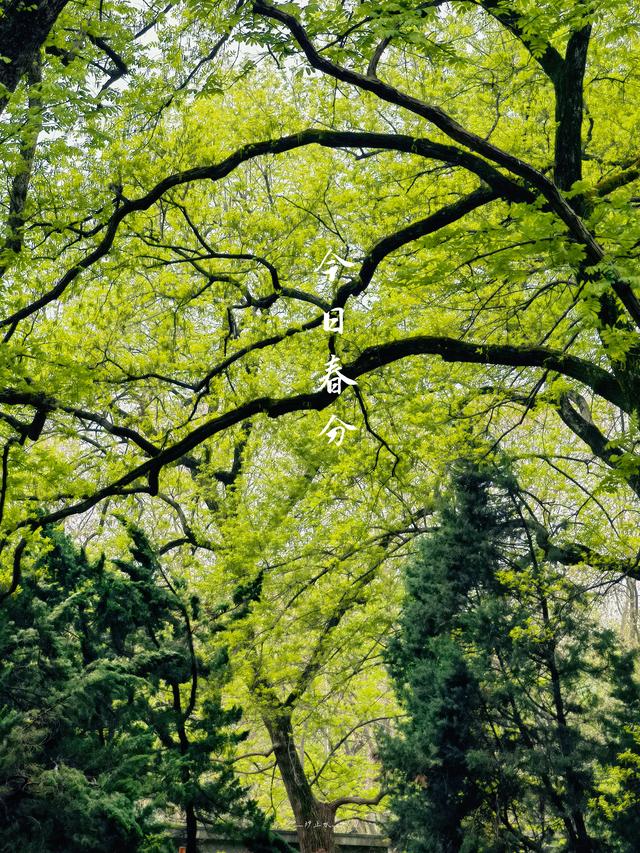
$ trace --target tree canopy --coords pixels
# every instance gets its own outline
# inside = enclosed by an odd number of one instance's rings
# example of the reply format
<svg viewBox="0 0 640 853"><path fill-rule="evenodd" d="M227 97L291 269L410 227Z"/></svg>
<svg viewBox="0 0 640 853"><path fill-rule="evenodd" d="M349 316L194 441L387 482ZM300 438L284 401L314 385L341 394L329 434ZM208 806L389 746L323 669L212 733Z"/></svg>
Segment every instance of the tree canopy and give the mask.
<svg viewBox="0 0 640 853"><path fill-rule="evenodd" d="M537 559L603 583L639 576L636 512L640 489L638 435L640 297L638 293L638 5L628 0L325 2L93 2L80 6L56 0L4 3L0 9L0 95L3 179L0 236L0 597L7 608L42 565L55 524L85 547L92 567L103 553L127 561L128 542L119 514L145 532L173 574L198 591L207 614L222 618L221 630L202 647L229 649L231 671L225 701L242 704L252 732L237 767L261 780L277 770L282 787L258 786L261 805L295 820L304 850L331 850L334 822L342 815L363 817L382 800L371 727L391 724L399 713L381 661L401 600L401 568L429 526L452 461L505 454L533 513L530 528ZM339 390L322 380L333 367L343 378ZM326 322L344 312L342 333Z"/></svg>
<svg viewBox="0 0 640 853"><path fill-rule="evenodd" d="M399 849L421 851L498 850L630 850L630 835L640 816L640 803L634 777L621 771L620 762L633 766L638 756L639 693L634 674L634 652L622 649L613 631L604 628L590 615L594 592L536 556L527 506L505 468L492 471L466 464L455 470L451 489L441 507L441 525L424 539L421 553L407 573L407 596L399 630L388 651L390 670L407 719L400 720L400 734L383 742L383 758L396 817L390 832Z"/></svg>
<svg viewBox="0 0 640 853"><path fill-rule="evenodd" d="M0 825L3 850L12 850L17 842L26 850L158 851L172 849L160 814L181 808L187 815L188 848L195 849L196 816L232 836L268 835L267 825L232 772L232 747L247 735L233 731L240 709L223 710L219 701L226 660L205 664L195 651L193 620L198 602L185 603L180 589L163 570L141 531L131 530L131 557L107 567L104 558L94 565L59 532L46 529L49 550L4 608L0 624L3 667L0 679L3 743L0 755ZM198 704L199 681L206 675L219 691Z"/></svg>

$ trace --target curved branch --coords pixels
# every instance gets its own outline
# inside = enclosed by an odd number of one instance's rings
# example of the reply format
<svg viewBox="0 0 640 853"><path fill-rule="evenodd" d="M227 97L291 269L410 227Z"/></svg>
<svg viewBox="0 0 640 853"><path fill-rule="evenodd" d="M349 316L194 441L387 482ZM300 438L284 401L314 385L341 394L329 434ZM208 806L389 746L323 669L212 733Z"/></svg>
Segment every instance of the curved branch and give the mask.
<svg viewBox="0 0 640 853"><path fill-rule="evenodd" d="M383 100L406 109L432 123L448 136L473 151L486 157L527 181L551 200L564 202L553 183L531 165L512 155L466 129L439 107L431 105L380 80L340 66L319 53L304 28L295 17L282 9L271 5L263 0L254 0L253 9L255 13L283 24L291 33L312 67L334 78L376 95ZM575 219L575 213L568 208L571 219Z"/></svg>
<svg viewBox="0 0 640 853"><path fill-rule="evenodd" d="M380 263L389 255L407 244L437 231L457 221L474 210L500 197L496 189L481 187L456 201L443 207L434 213L380 239L367 254L362 262L358 276L341 286L337 292L333 307L344 307L348 298L360 295L371 281Z"/></svg>
<svg viewBox="0 0 640 853"><path fill-rule="evenodd" d="M558 405L558 412L565 425L586 444L596 456L606 463L612 469L617 469L621 456L621 451L611 446L606 436L600 431L591 418L583 398L576 394L563 394ZM640 497L640 475L631 473L625 477L626 481L636 494ZM577 403L578 409L571 405L571 398Z"/></svg>
<svg viewBox="0 0 640 853"><path fill-rule="evenodd" d="M100 426L108 433L131 441L143 450L147 455L154 456L159 452L159 448L143 436L138 432L128 427L122 427L114 424L105 417L96 413L89 412L84 410L69 406L59 405L58 409L74 416L81 420L89 421ZM51 408L56 408L55 404Z"/></svg>
<svg viewBox="0 0 640 853"><path fill-rule="evenodd" d="M268 154L280 154L313 144L331 148L350 147L369 147L393 151L400 151L443 161L455 166L460 166L475 173L506 198L517 201L532 201L531 195L482 159L454 147L407 135L359 132L344 132L309 129L297 134L245 145L217 164L190 168L167 177L155 185L148 193L135 200L124 200L111 216L105 227L105 234L99 244L64 273L54 286L34 301L0 320L0 327L9 327L5 341L11 337L18 323L59 298L83 271L91 267L108 254L124 219L132 213L148 210L168 192L176 187L200 180L218 181L226 177L242 164L254 158Z"/></svg>
<svg viewBox="0 0 640 853"><path fill-rule="evenodd" d="M373 77L367 76L339 65L320 54L299 21L289 13L262 0L254 0L253 9L255 13L283 24L292 34L312 67L334 78L376 95L382 100L408 110L432 123L452 139L523 179L542 194L549 204L550 209L563 221L572 237L585 247L587 259L591 265L597 265L605 259L605 252L569 202L565 199L557 185L532 165L501 149L462 126L441 108L425 102ZM612 270L611 286L638 328L640 328L640 302L636 297L630 284ZM575 34L574 71L586 60L586 48L590 31L588 27ZM566 75L563 70L562 80L570 87L565 93L571 102L568 107L571 128L575 129L576 106L572 84L576 76ZM581 114L581 86L579 96Z"/></svg>
<svg viewBox="0 0 640 853"><path fill-rule="evenodd" d="M339 288L331 306L319 299L318 307L327 312L332 307L344 307L348 299L362 294L370 283L379 265L388 255L419 238L435 232L461 218L475 209L498 198L497 192L487 188L479 188L453 203L424 218L380 239L362 260L359 273ZM287 338L318 327L322 322L322 317L317 317L300 326L291 328L280 334L249 344L232 354L216 365L197 383L193 386L194 390L203 391L207 389L211 380L222 373L235 362L250 352L275 345ZM282 295L288 295L288 289L281 288Z"/></svg>
<svg viewBox="0 0 640 853"><path fill-rule="evenodd" d="M478 364L538 368L554 371L587 385L601 397L619 407L626 409L627 400L614 376L596 365L563 352L542 347L521 347L493 344L475 344L447 337L427 336L416 336L367 348L351 363L343 366L343 373L353 379L404 358L419 355L437 355L447 361ZM202 424L171 445L164 448L152 458L140 463L123 476L76 503L37 517L29 517L17 523L14 529L28 528L35 529L91 509L107 497L153 491L152 487L132 486L141 478L147 478L155 487L160 469L181 459L196 447L215 435L262 413L274 419L295 412L316 410L320 411L330 406L337 398L325 390L281 398L259 397Z"/></svg>
<svg viewBox="0 0 640 853"><path fill-rule="evenodd" d="M590 387L597 395L627 412L631 405L614 375L587 360L567 354L562 351L543 347L531 347L467 342L445 336L416 336L368 348L346 369L350 376L356 376L410 355L439 355L444 361L518 367L541 368L554 371Z"/></svg>
<svg viewBox="0 0 640 853"><path fill-rule="evenodd" d="M550 534L546 527L534 518L530 518L525 522L532 529L537 545L543 550L546 560L568 566L572 566L584 563L596 569L638 579L640 579L640 553L633 559L626 559L600 553L589 546L580 542L558 543L552 542Z"/></svg>
<svg viewBox="0 0 640 853"><path fill-rule="evenodd" d="M377 78L377 67L386 49L392 41L392 37L388 36L380 41L376 47L367 67L366 76L374 78Z"/></svg>

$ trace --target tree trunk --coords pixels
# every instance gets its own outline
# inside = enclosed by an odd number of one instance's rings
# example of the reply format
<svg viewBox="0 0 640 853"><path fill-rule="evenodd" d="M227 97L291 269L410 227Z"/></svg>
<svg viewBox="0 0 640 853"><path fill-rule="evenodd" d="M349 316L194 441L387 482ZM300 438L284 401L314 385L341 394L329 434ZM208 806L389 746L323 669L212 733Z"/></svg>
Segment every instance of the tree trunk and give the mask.
<svg viewBox="0 0 640 853"><path fill-rule="evenodd" d="M189 743L182 711L179 684L171 683L174 707L177 723L176 727L178 736L180 753L183 757L189 753ZM198 853L197 836L197 820L193 803L189 801L184 804L185 816L186 844L186 853ZM182 765L182 780L186 787L190 784L191 778L188 766Z"/></svg>
<svg viewBox="0 0 640 853"><path fill-rule="evenodd" d="M263 718L272 742L275 758L295 817L300 853L335 853L334 826L335 810L330 804L317 800L313 794L294 742L290 712L280 709Z"/></svg>
<svg viewBox="0 0 640 853"><path fill-rule="evenodd" d="M197 821L195 811L192 805L188 804L185 808L186 838L186 853L198 853L197 840Z"/></svg>
<svg viewBox="0 0 640 853"><path fill-rule="evenodd" d="M0 18L0 55L4 58L0 65L0 84L10 92L15 90L20 80L32 66L34 60L57 18L67 4L68 0L37 0L33 3L20 3L4 4L3 14ZM4 107L8 99L6 94L0 97L0 112Z"/></svg>
<svg viewBox="0 0 640 853"><path fill-rule="evenodd" d="M621 629L623 635L631 646L637 646L639 639L638 625L639 605L636 580L627 576L626 581L624 610L623 608Z"/></svg>
<svg viewBox="0 0 640 853"><path fill-rule="evenodd" d="M573 183L582 178L582 139L583 101L583 82L586 65L591 28L589 24L571 35L567 47L565 61L561 72L554 81L556 100L555 168L554 179L560 190L569 190Z"/></svg>

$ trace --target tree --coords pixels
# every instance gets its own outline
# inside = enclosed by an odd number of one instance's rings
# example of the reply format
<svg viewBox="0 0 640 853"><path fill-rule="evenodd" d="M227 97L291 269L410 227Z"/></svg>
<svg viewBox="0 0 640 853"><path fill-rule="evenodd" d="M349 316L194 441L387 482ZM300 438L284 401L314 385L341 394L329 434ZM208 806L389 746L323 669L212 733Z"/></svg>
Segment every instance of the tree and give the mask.
<svg viewBox="0 0 640 853"><path fill-rule="evenodd" d="M487 504L489 482L473 470L463 471L455 479L449 503L443 506L441 526L424 539L419 559L410 565L407 575L407 599L402 612L399 634L388 648L390 670L401 705L409 720L400 722L401 737L387 741L382 754L386 771L399 777L390 805L398 817L391 837L407 849L454 851L467 848L475 814L483 809L490 778L482 761L476 769L472 753L483 743L483 701L481 681L469 660L468 648L477 645L479 637L464 631L459 618L482 588L493 586L505 519Z"/></svg>
<svg viewBox="0 0 640 853"><path fill-rule="evenodd" d="M7 851L18 841L28 850L153 850L167 849L166 815L177 808L186 815L187 850L196 853L197 819L240 837L269 836L267 824L253 806L232 772L230 748L244 737L232 731L239 718L239 709L222 710L219 695L225 661L204 663L196 651L190 603L161 568L143 533L131 528L131 558L107 566L104 558L94 564L57 530L46 529L50 549L2 611L3 668L0 682L3 730L1 824ZM209 685L208 698L200 697L205 676Z"/></svg>
<svg viewBox="0 0 640 853"><path fill-rule="evenodd" d="M615 635L590 618L591 597L582 586L546 562L539 562L525 508L505 470L491 471L466 463L453 474L451 490L443 501L439 526L424 539L421 554L407 571L407 595L398 633L388 652L390 671L406 718L400 721L399 734L384 741L382 753L393 813L392 838L406 850L565 850L634 849L627 830L602 819L594 805L601 777L618 773L620 754L632 766L638 751L627 733L637 727L640 697L631 654L620 651ZM637 800L627 799L624 818L633 825L639 816Z"/></svg>
<svg viewBox="0 0 640 853"><path fill-rule="evenodd" d="M205 605L212 606L220 594L219 578L249 575L247 608L235 610L235 620L220 637L229 648L234 673L231 694L240 698L251 733L247 743L247 759L237 764L254 781L263 774L262 805L275 811L280 826L296 825L304 849L333 850L336 823L352 815L363 815L381 800L375 765L364 746L358 754L350 750L362 735L371 732L374 723L395 713L386 691L380 656L383 638L390 625L388 588L380 574L384 558L399 547L397 536L370 535L376 517L363 518L357 530L352 518L333 519L332 529L325 528L321 551L312 519L332 504L331 490L323 479L308 483L306 473L289 481L292 491L284 495L285 480L273 479L273 494L258 494L259 506L247 495L234 494L225 501L226 519L219 519L221 542L202 588ZM276 769L282 781L280 787L272 784ZM286 798L289 808L277 801Z"/></svg>
<svg viewBox="0 0 640 853"><path fill-rule="evenodd" d="M140 8L123 4L9 6L0 31L6 123L3 247L0 527L3 590L13 593L41 546L40 532L47 524L79 518L90 536L113 537L113 510L158 521L166 535L160 546L214 575L221 534L216 512L236 487L258 504L280 463L314 447L326 479L339 478L334 505L359 514L367 487L379 503L359 519L376 518L385 532L411 526L448 458L458 453L470 418L486 431L487 443L517 446L522 471L548 516L562 503L577 513L576 537L549 524L546 546L574 563L585 557L637 576L637 533L625 507L637 496L637 308L634 283L637 81L634 3L473 3L445 4L228 4L190 3ZM360 428L363 440L343 446L343 458L319 436L329 409ZM360 384L338 398L317 389L316 378L330 353L341 357L346 375ZM324 312L332 307L346 310L346 333L332 338L320 333ZM331 278L317 271L328 251L354 266ZM298 473L279 472L285 494ZM602 530L615 517L615 548ZM326 502L318 528L336 519ZM26 39L23 13L34 16Z"/></svg>
<svg viewBox="0 0 640 853"><path fill-rule="evenodd" d="M52 511L36 516L24 505L7 524L7 537L87 510L108 498L157 492L159 472L174 463L191 465L189 454L212 437L262 413L275 417L329 406L335 399L325 391L269 396L259 382L210 418L194 409L197 426L177 428L171 398L184 393L195 405L203 396L222 393L215 379L262 350L290 353L287 342L302 335L309 338L322 321L317 308L348 306L371 287L375 272L390 255L443 229L473 270L473 289L451 309L466 316L459 325L439 314L438 324L452 333L436 334L427 321L414 323L414 333L374 343L354 338L356 355L344 369L354 380L411 355L438 355L450 361L527 368L534 382L507 396L510 405L542 395L597 458L635 489L633 434L625 427L612 446L595 421L601 416L607 430L613 409L632 415L635 398L633 371L634 324L638 318L632 281L627 281L624 245L616 249L616 235L625 232L634 205L628 187L636 179L633 164L610 176L594 105L587 163L594 174L582 186L582 126L584 70L593 21L616 36L628 26L624 6L609 9L569 5L559 13L547 8L537 30L525 11L505 12L488 1L479 10L460 2L449 15L435 5L372 15L364 6L350 24L352 45L319 51L306 29L289 11L259 1L231 21L239 38L259 40L277 54L290 54L293 43L320 74L376 99L380 107L407 116L401 133L316 128L244 145L215 163L168 173L161 157L145 158L148 177L134 157L128 170L118 143L109 150L108 169L121 172L108 188L87 161L59 197L72 216L52 219L47 212L47 179L32 183L33 245L6 246L7 275L16 279L4 321L8 359L21 362L27 372L2 393L11 443L6 445L7 473L47 425L62 420L83 443L85 430L96 431L109 458L122 442L136 451L131 465L116 464L108 483L90 482ZM201 181L221 182L244 164L270 154L281 155L310 145L380 154L404 155L409 170L423 160L444 164L454 177L456 200L411 224L403 224L366 248L355 274L322 296L282 285L275 264L252 251L215 250L224 235L202 232L197 211L182 203L178 194ZM164 378L151 368L149 348L127 328L126 351L147 353L125 369L104 338L105 329L83 309L78 320L96 327L86 365L74 375L75 398L54 365L43 339L25 358L20 330L32 318L48 335L47 304L75 309L97 298L122 262L122 251L137 258L151 244L159 277L167 265L184 264L193 280L201 279L222 320L231 311L230 337L223 322L217 336L222 351L235 338L236 312L250 310L249 341L200 374L200 357ZM539 70L527 63L527 86L519 87L516 70L504 82L502 99L512 101L511 127L531 128L539 119L531 114L534 94L548 85L556 98L557 131L552 141L555 183L545 175L548 139L538 131L532 138L534 164L466 129L442 109L381 81L376 73L386 55L400 59L408 42L418 46L418 57L406 70L418 80L430 42L419 28L432 27L440 51L454 55L461 83L469 81L469 64L450 47L457 29L480 26L478 42L467 42L467 51L480 50L482 37L495 49L496 62L530 54ZM141 381L149 399L163 400L166 423L135 423L95 381L131 388ZM503 307L500 328L467 341L461 329L474 318L476 297L485 305L485 316L491 304L482 294L503 279L515 288ZM249 275L248 266L267 272L268 290L229 307L225 283L235 288L233 277L215 270L216 259L237 264L242 277ZM57 53L46 52L45 78L31 83L32 107L16 98L15 111L29 109L28 133L53 94L46 78L59 72ZM35 247L40 239L67 269L49 286L31 288ZM380 31L386 34L366 75L339 64L350 50L361 57ZM111 123L116 135L131 137L132 99L138 98L137 79L121 98L120 115ZM301 323L262 331L259 316L288 302ZM33 154L26 138L8 166L19 176L29 176ZM167 364L176 352L164 330L172 309L163 307L164 319L152 331ZM73 181L101 187L86 211L79 212ZM488 249L479 260L468 252L481 221L477 211L492 213L481 233ZM459 294L461 281L452 264L438 256L438 278L449 278L449 289ZM320 36L328 24L321 7L300 13ZM11 218L9 242L30 231L24 209ZM57 317L59 333L50 343L76 340L77 328ZM595 395L598 409L588 416L577 395L580 387ZM79 76L96 65L79 53L69 62ZM47 376L31 377L25 359L36 358ZM96 125L79 115L80 126L100 145ZM104 377L91 377L87 369L99 352ZM43 162L52 162L58 151L43 139ZM604 60L600 43L593 47L594 75ZM504 403L499 372L493 371L493 390ZM425 123L437 129L436 139L426 139L419 130ZM507 136L502 113L498 110L495 135ZM545 304L556 306L541 331L540 320ZM603 248L592 232L598 222L608 241ZM32 415L24 423L10 413L15 407ZM398 284L412 275L411 262L399 273ZM456 109L469 111L469 103L451 96ZM549 375L565 376L569 384L548 382ZM514 311L520 316L521 331L512 332ZM488 104L478 124L493 116ZM375 297L385 301L385 287L378 286ZM439 182L433 178L426 183L437 194ZM625 142L621 139L619 160L625 162ZM563 32L564 53L554 45ZM394 315L385 326L398 330ZM88 279L80 297L79 277ZM342 12L330 24L339 29ZM467 192L470 179L481 184ZM162 220L165 237L155 228Z"/></svg>

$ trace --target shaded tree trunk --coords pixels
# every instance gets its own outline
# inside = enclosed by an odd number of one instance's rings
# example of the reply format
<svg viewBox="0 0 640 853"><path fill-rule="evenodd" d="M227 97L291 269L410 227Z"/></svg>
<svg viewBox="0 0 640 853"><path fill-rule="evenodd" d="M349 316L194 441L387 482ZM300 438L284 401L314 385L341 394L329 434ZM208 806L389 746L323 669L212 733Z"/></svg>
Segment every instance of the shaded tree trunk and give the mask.
<svg viewBox="0 0 640 853"><path fill-rule="evenodd" d="M555 116L557 124L555 139L555 160L554 181L563 190L569 190L573 183L582 179L582 139L583 101L583 82L586 65L591 26L589 25L572 34L568 42L565 59L561 72L553 79L556 98Z"/></svg>
<svg viewBox="0 0 640 853"><path fill-rule="evenodd" d="M0 55L4 59L0 64L0 83L10 93L14 91L22 78L33 66L33 62L57 18L67 4L68 0L37 0L33 3L26 0L15 0L5 4L0 21ZM8 99L7 95L0 95L0 112L4 107Z"/></svg>
<svg viewBox="0 0 640 853"><path fill-rule="evenodd" d="M640 640L638 627L639 609L639 603L636 579L630 577L626 577L625 582L625 598L622 616L622 623L621 627L623 635L630 645L637 646Z"/></svg>
<svg viewBox="0 0 640 853"><path fill-rule="evenodd" d="M275 758L295 816L297 836L301 853L335 853L334 825L335 809L332 804L317 800L312 791L294 742L290 711L279 709L274 713L263 718L272 742Z"/></svg>
<svg viewBox="0 0 640 853"><path fill-rule="evenodd" d="M171 684L173 696L174 710L176 711L177 727L177 731L181 756L186 756L189 751L189 742L184 720L186 720L182 712L179 686L176 682ZM197 820L194 806L192 802L187 802L184 807L185 813L186 853L198 853L197 836ZM185 765L182 769L182 781L187 787L191 780L190 774L188 769Z"/></svg>

